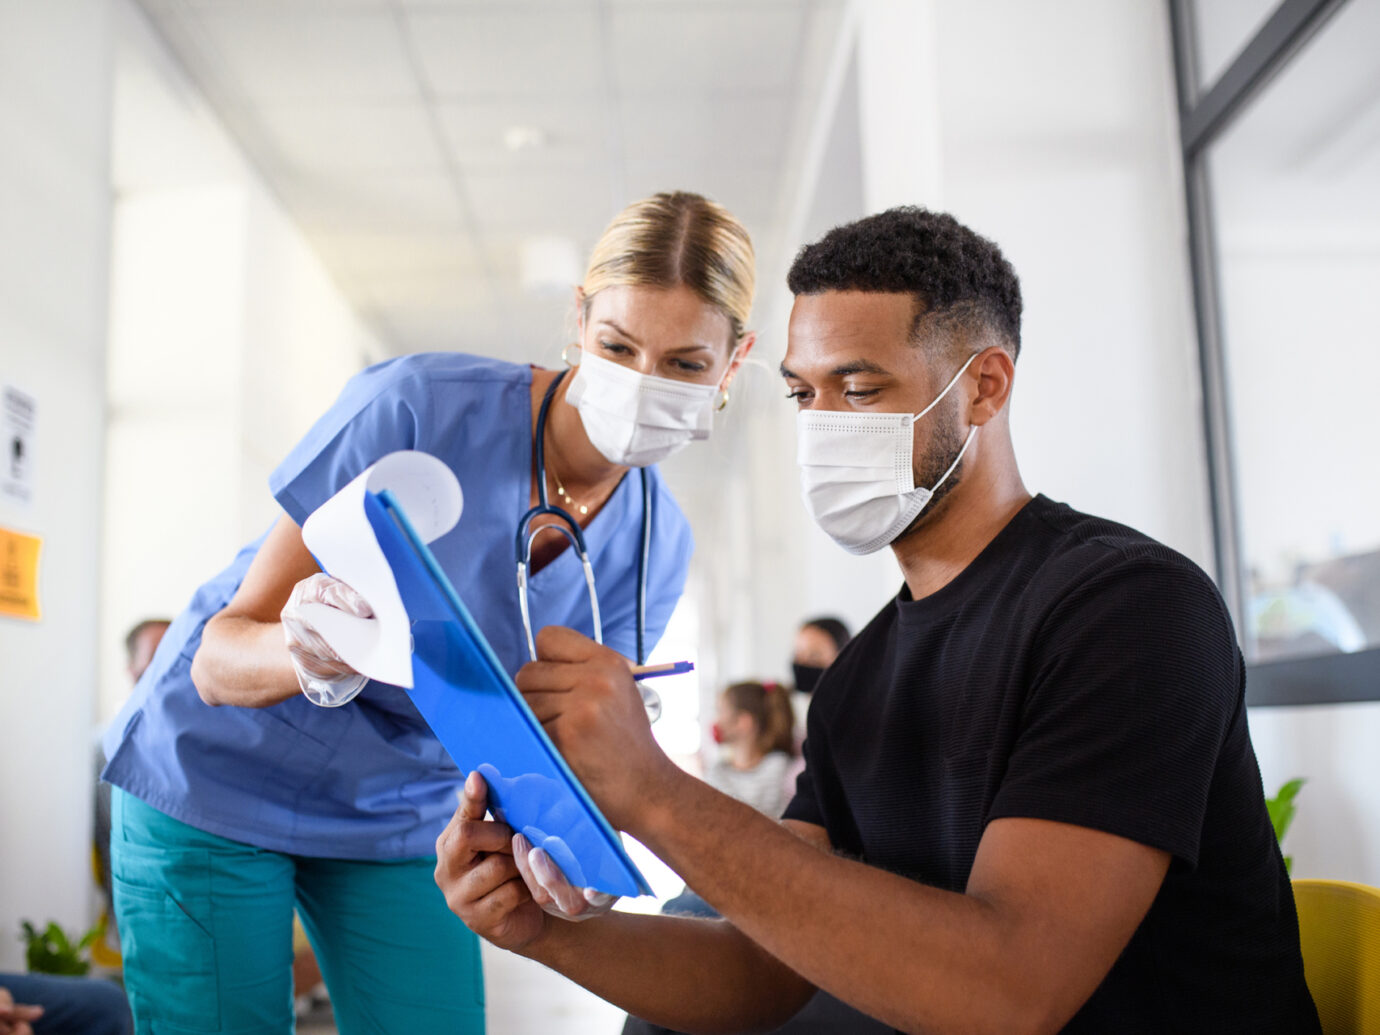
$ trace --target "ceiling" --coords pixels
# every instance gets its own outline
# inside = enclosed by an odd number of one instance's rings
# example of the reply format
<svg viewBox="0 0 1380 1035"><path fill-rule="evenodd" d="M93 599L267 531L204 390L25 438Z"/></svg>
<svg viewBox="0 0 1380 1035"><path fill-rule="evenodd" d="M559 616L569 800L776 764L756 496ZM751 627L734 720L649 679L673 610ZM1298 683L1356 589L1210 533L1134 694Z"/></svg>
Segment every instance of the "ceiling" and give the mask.
<svg viewBox="0 0 1380 1035"><path fill-rule="evenodd" d="M138 0L154 26L302 230L347 297L394 351L457 349L530 355L566 340L571 285L580 277L583 257L611 216L627 202L661 189L695 189L724 203L746 223L764 260L787 220L796 140L821 71L820 42L840 22L843 0L297 0Z"/></svg>

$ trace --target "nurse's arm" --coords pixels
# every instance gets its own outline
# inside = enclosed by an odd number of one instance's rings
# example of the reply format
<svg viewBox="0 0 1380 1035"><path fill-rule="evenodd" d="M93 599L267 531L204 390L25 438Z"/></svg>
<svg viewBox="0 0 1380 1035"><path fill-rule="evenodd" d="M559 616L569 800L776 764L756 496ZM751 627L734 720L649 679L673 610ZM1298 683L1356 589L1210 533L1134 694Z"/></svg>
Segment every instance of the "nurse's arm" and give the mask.
<svg viewBox="0 0 1380 1035"><path fill-rule="evenodd" d="M200 696L207 704L263 707L279 703L301 692L286 644L280 614L296 584L321 570L302 541L300 526L284 514L269 533L250 566L238 591L225 608L207 622L190 674Z"/></svg>

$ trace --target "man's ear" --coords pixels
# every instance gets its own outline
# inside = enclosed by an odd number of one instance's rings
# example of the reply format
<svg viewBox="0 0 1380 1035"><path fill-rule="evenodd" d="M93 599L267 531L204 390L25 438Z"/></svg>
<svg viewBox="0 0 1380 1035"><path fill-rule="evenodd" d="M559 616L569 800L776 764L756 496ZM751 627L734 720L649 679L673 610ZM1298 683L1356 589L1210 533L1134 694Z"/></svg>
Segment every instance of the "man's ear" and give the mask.
<svg viewBox="0 0 1380 1035"><path fill-rule="evenodd" d="M981 426L998 416L1008 404L1014 380L1014 362L1009 352L1000 346L991 346L980 352L969 369L968 378L976 384L969 399L968 418L971 424Z"/></svg>

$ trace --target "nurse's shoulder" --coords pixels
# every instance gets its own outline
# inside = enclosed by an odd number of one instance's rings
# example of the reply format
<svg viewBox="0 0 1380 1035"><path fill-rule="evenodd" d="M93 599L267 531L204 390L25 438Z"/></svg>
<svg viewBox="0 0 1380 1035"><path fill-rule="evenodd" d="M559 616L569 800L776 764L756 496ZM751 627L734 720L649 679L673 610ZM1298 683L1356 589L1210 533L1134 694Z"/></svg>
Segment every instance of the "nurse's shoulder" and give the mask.
<svg viewBox="0 0 1380 1035"><path fill-rule="evenodd" d="M526 364L457 352L426 352L394 357L369 366L352 377L342 392L341 402L356 401L362 405L383 395L418 396L443 385L504 386L530 386L532 369Z"/></svg>

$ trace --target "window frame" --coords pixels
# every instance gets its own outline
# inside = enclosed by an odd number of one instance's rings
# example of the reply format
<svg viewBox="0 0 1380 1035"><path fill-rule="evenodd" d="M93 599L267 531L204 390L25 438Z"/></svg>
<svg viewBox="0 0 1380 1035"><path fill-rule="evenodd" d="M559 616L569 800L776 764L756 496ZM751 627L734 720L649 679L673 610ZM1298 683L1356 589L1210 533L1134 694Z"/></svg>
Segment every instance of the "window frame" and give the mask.
<svg viewBox="0 0 1380 1035"><path fill-rule="evenodd" d="M1194 0L1167 0L1179 109L1189 253L1199 355L1206 457L1217 581L1243 642L1247 633L1244 617L1247 596L1240 534L1240 508L1230 390L1221 316L1219 264L1207 155L1211 146L1277 75L1286 69L1319 30L1350 0L1283 0L1213 83L1200 84ZM1380 700L1380 646L1348 654L1332 654L1247 664L1247 704L1251 706L1318 704Z"/></svg>

